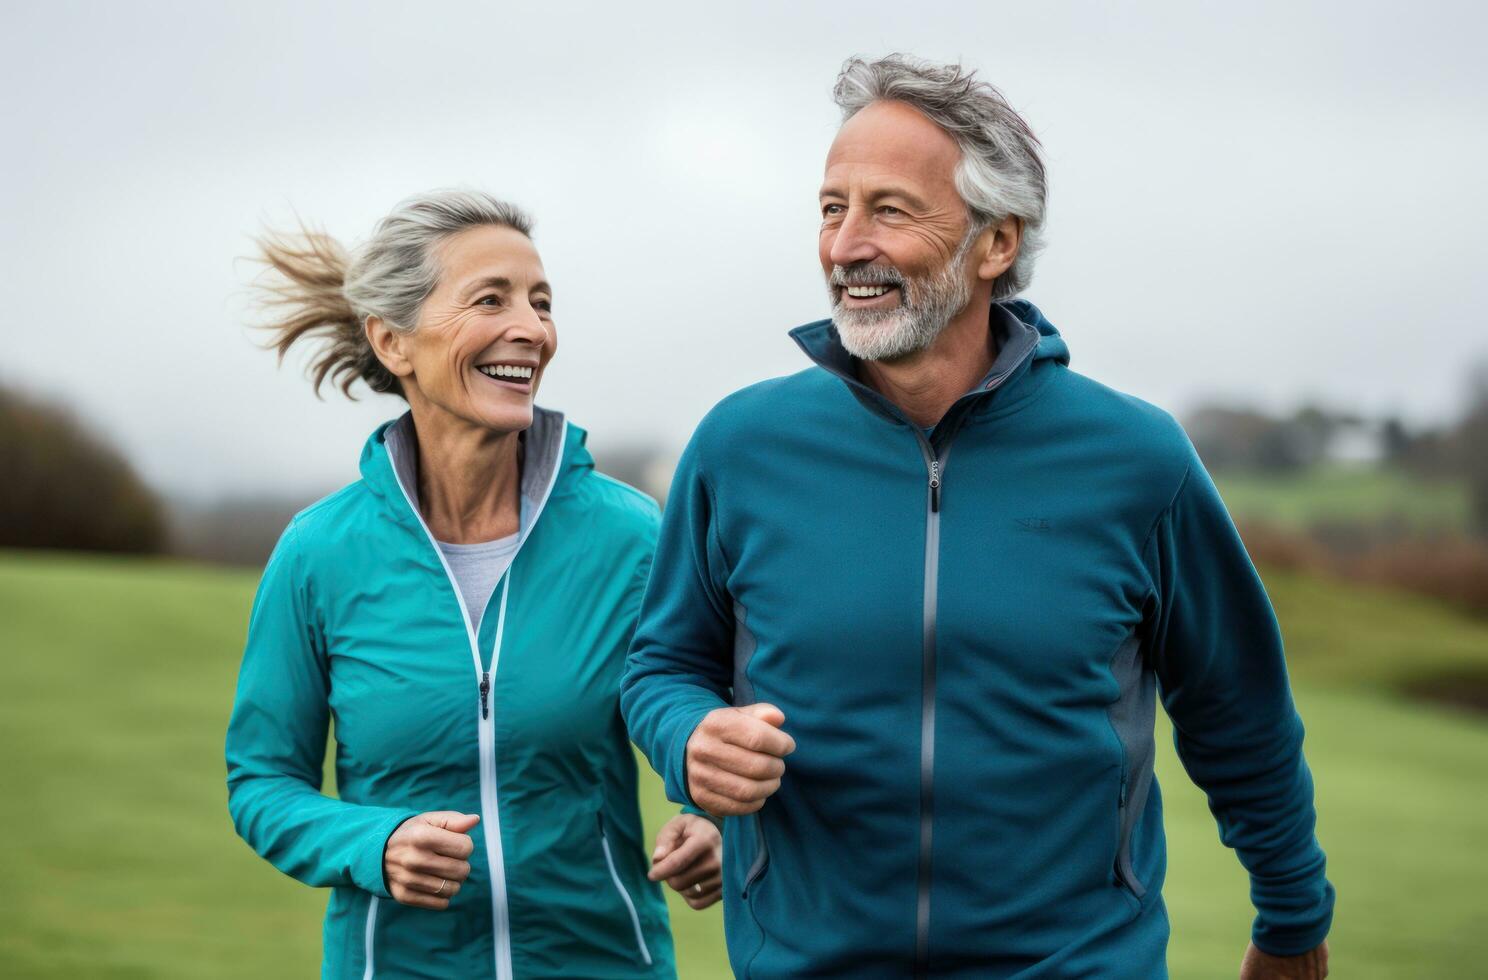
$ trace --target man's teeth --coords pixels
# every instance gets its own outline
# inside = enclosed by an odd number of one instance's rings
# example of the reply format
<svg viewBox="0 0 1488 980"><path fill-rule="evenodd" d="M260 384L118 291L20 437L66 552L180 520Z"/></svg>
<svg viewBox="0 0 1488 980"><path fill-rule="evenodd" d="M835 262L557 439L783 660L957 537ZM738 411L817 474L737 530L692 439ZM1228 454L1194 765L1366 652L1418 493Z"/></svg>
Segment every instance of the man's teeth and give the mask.
<svg viewBox="0 0 1488 980"><path fill-rule="evenodd" d="M476 367L478 371L491 377L526 381L530 381L533 376L533 368L529 366L503 365L483 365Z"/></svg>
<svg viewBox="0 0 1488 980"><path fill-rule="evenodd" d="M862 286L856 286L850 285L845 288L849 296L861 298L869 298L882 295L890 289L895 287L884 285Z"/></svg>

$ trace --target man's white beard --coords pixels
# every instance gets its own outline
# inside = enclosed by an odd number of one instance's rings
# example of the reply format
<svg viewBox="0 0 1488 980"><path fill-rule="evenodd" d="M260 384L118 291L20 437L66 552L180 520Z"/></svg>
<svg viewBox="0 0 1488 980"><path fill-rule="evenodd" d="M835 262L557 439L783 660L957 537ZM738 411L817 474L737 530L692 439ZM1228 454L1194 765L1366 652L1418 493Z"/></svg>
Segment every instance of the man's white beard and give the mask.
<svg viewBox="0 0 1488 980"><path fill-rule="evenodd" d="M899 307L891 310L847 309L844 288L832 311L832 318L844 348L853 356L863 360L891 361L925 350L970 302L972 286L963 270L965 260L977 235L975 229L969 232L954 254L936 274L918 279L902 279ZM839 285L854 278L853 272L834 266L832 282Z"/></svg>

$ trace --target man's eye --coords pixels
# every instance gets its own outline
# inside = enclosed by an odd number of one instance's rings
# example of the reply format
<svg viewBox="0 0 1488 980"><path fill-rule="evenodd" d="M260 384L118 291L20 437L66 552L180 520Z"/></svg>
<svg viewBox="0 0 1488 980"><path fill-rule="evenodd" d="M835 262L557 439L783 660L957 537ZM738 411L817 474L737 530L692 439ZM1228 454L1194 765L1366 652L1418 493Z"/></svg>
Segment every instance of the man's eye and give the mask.
<svg viewBox="0 0 1488 980"><path fill-rule="evenodd" d="M880 209L881 213L892 216L899 215L903 213L900 209L892 206L882 206Z"/></svg>
<svg viewBox="0 0 1488 980"><path fill-rule="evenodd" d="M537 300L534 305L538 309L544 312L551 313L553 308L551 300Z"/></svg>
<svg viewBox="0 0 1488 980"><path fill-rule="evenodd" d="M845 209L841 204L828 204L823 207L822 211L823 215L828 217L840 215Z"/></svg>

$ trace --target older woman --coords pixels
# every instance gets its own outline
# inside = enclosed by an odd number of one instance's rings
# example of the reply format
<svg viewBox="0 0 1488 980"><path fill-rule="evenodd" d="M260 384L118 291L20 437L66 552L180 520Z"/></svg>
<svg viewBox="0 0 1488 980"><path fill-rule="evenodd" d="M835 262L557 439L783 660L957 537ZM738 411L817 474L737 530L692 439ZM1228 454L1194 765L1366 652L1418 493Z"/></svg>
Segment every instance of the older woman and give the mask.
<svg viewBox="0 0 1488 980"><path fill-rule="evenodd" d="M238 832L263 858L306 884L333 887L324 927L324 976L669 977L675 974L667 917L658 887L649 881L636 797L636 766L618 710L617 687L650 563L659 515L650 498L595 471L581 430L533 399L556 348L552 288L518 209L476 192L438 192L404 202L350 258L330 237L310 234L261 241L264 260L279 274L269 288L279 355L305 340L329 340L315 364L316 389L327 377L400 395L409 405L401 419L380 426L361 454L361 479L295 516L267 565L254 607L226 746L230 809ZM649 877L666 879L697 909L717 901L719 834L696 813L676 816L661 832ZM337 797L321 794L328 721L334 719Z"/></svg>

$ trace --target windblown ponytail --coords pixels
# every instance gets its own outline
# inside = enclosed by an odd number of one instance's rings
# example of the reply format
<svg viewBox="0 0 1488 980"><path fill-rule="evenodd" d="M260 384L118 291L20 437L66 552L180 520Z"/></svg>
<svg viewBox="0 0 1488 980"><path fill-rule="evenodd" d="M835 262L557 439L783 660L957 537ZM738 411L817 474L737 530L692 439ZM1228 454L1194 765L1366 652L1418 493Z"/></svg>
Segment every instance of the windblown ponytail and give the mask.
<svg viewBox="0 0 1488 980"><path fill-rule="evenodd" d="M273 317L266 327L272 336L266 345L277 352L281 364L290 349L302 340L323 340L309 369L317 395L328 377L351 399L350 386L360 378L375 392L402 393L398 379L379 362L365 334L363 317L359 317L344 293L346 274L351 259L345 249L331 236L302 227L298 236L268 232L256 239L266 274L257 283L261 307Z"/></svg>
<svg viewBox="0 0 1488 980"><path fill-rule="evenodd" d="M359 379L375 392L403 394L399 380L378 360L364 331L366 319L375 315L394 330L406 333L415 329L422 304L437 285L440 272L434 250L440 242L459 231L482 225L509 227L530 238L532 221L522 210L482 192L445 189L405 200L379 223L370 239L351 254L329 235L302 226L296 235L267 232L256 239L265 274L256 282L260 308L269 314L267 347L277 351L280 361L301 340L322 342L309 370L317 393L328 377L351 399L351 386Z"/></svg>

